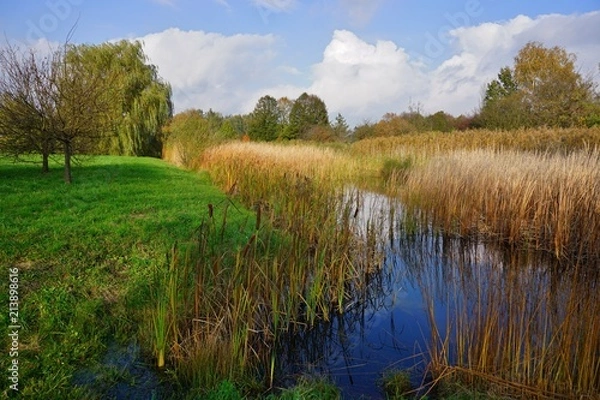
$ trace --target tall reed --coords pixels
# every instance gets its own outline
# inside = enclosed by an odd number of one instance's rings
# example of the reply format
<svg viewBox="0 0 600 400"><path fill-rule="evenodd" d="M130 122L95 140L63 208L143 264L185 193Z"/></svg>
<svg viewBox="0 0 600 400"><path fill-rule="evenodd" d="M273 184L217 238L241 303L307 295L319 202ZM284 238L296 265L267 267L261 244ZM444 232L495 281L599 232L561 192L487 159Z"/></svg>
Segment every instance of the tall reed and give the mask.
<svg viewBox="0 0 600 400"><path fill-rule="evenodd" d="M566 155L556 154L535 154L510 151L497 152L488 150L458 151L433 157L425 165L411 169L404 188L404 198L407 204L420 210L426 221L448 232L462 236L481 235L514 245L541 250L555 254L557 258L574 257L591 261L600 259L600 151L578 152Z"/></svg>
<svg viewBox="0 0 600 400"><path fill-rule="evenodd" d="M382 137L362 140L352 144L351 148L352 154L371 157L380 157L403 158L407 154L428 156L460 150L476 150L483 149L499 151L507 150L544 153L567 153L594 148L600 146L600 126L591 128L572 128L564 129L548 128L524 129L513 131L497 131L481 129L447 133L437 132L430 132L406 134L392 137Z"/></svg>
<svg viewBox="0 0 600 400"><path fill-rule="evenodd" d="M277 379L278 341L282 334L305 328L343 311L347 304L358 302L369 283L368 275L379 268L383 257L378 236L382 231L380 218L367 219L367 230L357 218L356 203L362 201L359 193L341 186L339 178L346 170L332 168L332 164L348 165L346 160L328 149L313 151L312 159L289 159L292 153L307 155L294 146L286 156L268 146L244 144L240 147L230 145L208 152L205 158L215 181L255 211L254 226L234 227L227 219L238 210L228 204L224 206L211 205L193 240L194 245L178 253L170 274L163 287L173 301L169 303L169 314L178 315L169 332L169 362L176 366L178 377L196 387L212 388L223 378L234 380L252 380L252 376L269 387ZM233 247L224 232L241 231L246 235L245 243ZM217 208L226 207L219 211L223 218L216 218Z"/></svg>
<svg viewBox="0 0 600 400"><path fill-rule="evenodd" d="M476 386L486 386L494 391L522 398L597 398L600 394L600 295L597 289L598 271L589 271L586 265L572 266L566 270L558 263L516 252L504 257L501 252L480 253L475 246L465 246L455 239L454 244L444 245L446 262L442 285L436 280L422 276L420 281L430 300L429 310L434 336L431 350L432 368L436 376L453 375L453 380L459 379ZM438 326L433 300L438 295L448 304L445 326Z"/></svg>
<svg viewBox="0 0 600 400"><path fill-rule="evenodd" d="M292 143L288 144L278 143L233 142L209 148L202 154L202 166L208 170L219 185L228 190L234 188L240 189L236 192L244 199L264 195L271 185L278 185L279 178L283 175L290 176L299 175L309 178L320 185L338 185L365 180L377 179L380 168L380 163L378 159L371 157L361 157L350 153L344 148L333 148L312 144ZM254 180L254 173L267 174L273 173L273 180L264 175L260 180Z"/></svg>

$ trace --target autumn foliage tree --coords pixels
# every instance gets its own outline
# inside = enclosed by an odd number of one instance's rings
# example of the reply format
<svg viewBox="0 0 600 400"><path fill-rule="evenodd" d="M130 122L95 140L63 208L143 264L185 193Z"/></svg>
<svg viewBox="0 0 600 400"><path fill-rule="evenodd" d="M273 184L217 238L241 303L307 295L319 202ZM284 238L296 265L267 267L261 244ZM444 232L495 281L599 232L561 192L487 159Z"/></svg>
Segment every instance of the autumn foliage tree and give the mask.
<svg viewBox="0 0 600 400"><path fill-rule="evenodd" d="M594 108L595 88L592 80L584 78L576 69L576 56L559 47L546 48L539 42L529 42L521 49L515 58L513 68L503 67L497 78L487 85L480 116L484 126L495 128L509 129L518 127L537 126L566 127L584 125L589 117L590 110Z"/></svg>
<svg viewBox="0 0 600 400"><path fill-rule="evenodd" d="M393 136L415 132L417 129L407 119L400 115L393 113L386 113L379 122L374 125L374 136Z"/></svg>

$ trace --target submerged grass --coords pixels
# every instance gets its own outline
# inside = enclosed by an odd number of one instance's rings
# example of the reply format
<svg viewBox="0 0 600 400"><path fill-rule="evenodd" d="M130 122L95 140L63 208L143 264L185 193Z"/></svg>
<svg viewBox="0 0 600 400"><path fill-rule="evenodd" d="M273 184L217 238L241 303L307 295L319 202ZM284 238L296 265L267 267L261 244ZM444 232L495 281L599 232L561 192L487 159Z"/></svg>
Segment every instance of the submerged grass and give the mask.
<svg viewBox="0 0 600 400"><path fill-rule="evenodd" d="M209 212L198 230L194 247L173 257L169 269L178 270L174 293L180 293L167 319L174 328L169 334L169 359L181 381L198 390L198 395L202 395L225 379L240 383L245 393L252 394L274 386L279 379L278 340L281 335L309 327L321 320L330 320L332 313L341 313L346 305L367 289L368 274L380 267L381 253L375 248L377 240L367 241L354 230L350 196L334 196L315 187L305 177L289 177L285 182L280 201L268 204L259 201L254 231L244 246L227 250L221 232L231 224L226 218L216 220ZM168 292L171 282L163 278L161 289ZM237 211L229 209L225 214L230 215Z"/></svg>

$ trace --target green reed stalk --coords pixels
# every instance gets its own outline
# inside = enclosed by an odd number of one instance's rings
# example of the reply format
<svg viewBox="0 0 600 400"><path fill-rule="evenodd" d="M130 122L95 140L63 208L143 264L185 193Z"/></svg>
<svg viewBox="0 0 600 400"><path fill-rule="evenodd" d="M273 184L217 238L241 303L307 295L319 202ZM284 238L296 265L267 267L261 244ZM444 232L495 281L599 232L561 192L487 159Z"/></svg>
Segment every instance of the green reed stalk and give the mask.
<svg viewBox="0 0 600 400"><path fill-rule="evenodd" d="M278 356L275 351L281 332L288 332L315 323L320 319L329 319L333 311L341 312L346 304L359 301L360 291L365 289L366 275L375 271L382 260L376 238L376 225L369 225L367 237L362 237L365 228L355 229L359 223L349 210L355 210L356 197L343 196L337 170L328 175L323 169L306 169L306 159L290 164L290 159L280 157L280 151L271 152L271 147L250 146L248 154L236 147L234 153L227 152L225 147L207 157L214 180L229 188L235 185L235 192L246 205L256 210L256 222L245 243L236 247L228 246L226 232L236 231L224 217L219 227L213 217L220 209L214 204L209 210L209 218L197 231L195 250L179 260L187 265L177 267L173 279L181 283L193 282L193 304L187 307L184 295L177 297L178 327L177 336L182 355L178 363L178 375L198 384L209 384L217 377L232 379L259 374L270 387L274 384ZM324 151L316 156L338 162L334 155ZM224 216L235 212L230 209ZM222 357L226 349L228 356Z"/></svg>
<svg viewBox="0 0 600 400"><path fill-rule="evenodd" d="M168 308L166 299L162 296L157 299L156 306L152 315L152 320L154 336L154 345L155 355L157 359L157 367L162 369L165 365L165 353L167 348L169 324L168 323Z"/></svg>

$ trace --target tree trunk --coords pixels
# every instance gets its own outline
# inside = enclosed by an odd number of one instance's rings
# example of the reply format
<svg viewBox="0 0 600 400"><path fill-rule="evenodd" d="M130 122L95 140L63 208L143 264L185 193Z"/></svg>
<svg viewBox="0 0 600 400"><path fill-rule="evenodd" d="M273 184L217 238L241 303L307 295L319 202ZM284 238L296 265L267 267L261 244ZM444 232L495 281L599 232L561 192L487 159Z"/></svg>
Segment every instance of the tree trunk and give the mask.
<svg viewBox="0 0 600 400"><path fill-rule="evenodd" d="M42 146L42 158L43 156L42 165L42 172L44 173L48 173L49 171L49 156L51 149L51 145L50 140L46 138L47 139L43 139Z"/></svg>
<svg viewBox="0 0 600 400"><path fill-rule="evenodd" d="M43 152L42 171L44 173L48 173L49 171L49 155L47 152Z"/></svg>
<svg viewBox="0 0 600 400"><path fill-rule="evenodd" d="M72 147L70 141L65 141L64 144L64 154L65 158L64 173L64 179L65 183L70 184L72 183L71 164L71 157Z"/></svg>

